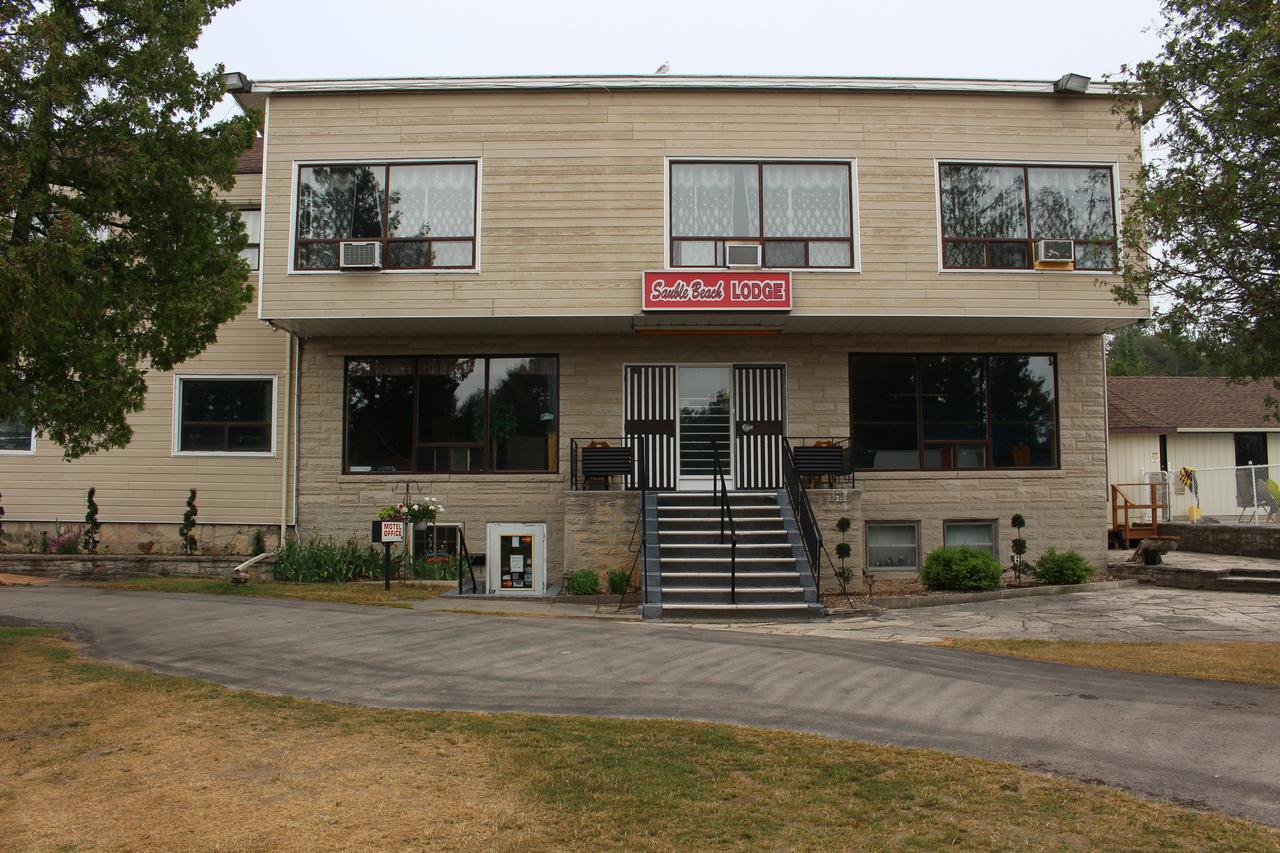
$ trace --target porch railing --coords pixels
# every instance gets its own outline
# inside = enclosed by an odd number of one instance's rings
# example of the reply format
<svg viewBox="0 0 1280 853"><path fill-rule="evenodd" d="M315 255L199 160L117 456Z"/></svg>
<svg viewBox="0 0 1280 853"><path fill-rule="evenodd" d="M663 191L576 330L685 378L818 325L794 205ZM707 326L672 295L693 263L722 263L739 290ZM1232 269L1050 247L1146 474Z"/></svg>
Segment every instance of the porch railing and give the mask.
<svg viewBox="0 0 1280 853"><path fill-rule="evenodd" d="M459 527L457 535L458 548L457 553L459 562L458 583L458 595L479 593L474 571L473 559L469 552L466 542L463 528Z"/></svg>
<svg viewBox="0 0 1280 853"><path fill-rule="evenodd" d="M846 436L788 436L785 441L791 451L797 473L810 488L853 488L855 482L850 439Z"/></svg>
<svg viewBox="0 0 1280 853"><path fill-rule="evenodd" d="M810 501L803 477L796 464L796 452L788 442L784 447L782 464L783 484L794 513L814 585L820 599L821 592L820 579L820 560L825 551L822 534Z"/></svg>

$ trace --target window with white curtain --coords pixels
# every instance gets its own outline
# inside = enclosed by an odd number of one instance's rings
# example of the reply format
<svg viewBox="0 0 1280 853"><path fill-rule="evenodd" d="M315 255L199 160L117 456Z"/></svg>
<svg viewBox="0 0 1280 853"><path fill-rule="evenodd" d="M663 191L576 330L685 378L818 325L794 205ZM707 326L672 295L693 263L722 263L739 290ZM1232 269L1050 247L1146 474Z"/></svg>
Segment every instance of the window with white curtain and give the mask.
<svg viewBox="0 0 1280 853"><path fill-rule="evenodd" d="M449 162L302 166L299 174L297 208L295 269L304 270L338 270L339 243L352 240L382 242L384 269L472 269L476 266L477 163L473 161Z"/></svg>
<svg viewBox="0 0 1280 853"><path fill-rule="evenodd" d="M676 267L725 267L725 242L746 242L762 244L764 266L779 268L849 268L854 265L853 174L851 163L762 161L748 162L674 161L670 168L671 266Z"/></svg>

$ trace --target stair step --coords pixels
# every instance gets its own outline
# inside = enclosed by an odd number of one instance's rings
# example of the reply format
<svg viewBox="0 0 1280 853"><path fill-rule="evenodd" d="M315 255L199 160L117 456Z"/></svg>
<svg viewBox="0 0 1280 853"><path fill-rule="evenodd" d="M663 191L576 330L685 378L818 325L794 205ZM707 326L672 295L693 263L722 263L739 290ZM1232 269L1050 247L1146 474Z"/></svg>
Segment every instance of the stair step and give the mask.
<svg viewBox="0 0 1280 853"><path fill-rule="evenodd" d="M671 609L690 610L694 609L701 610L714 610L725 611L748 610L807 610L810 606L805 603L741 603L737 604L729 603L702 604L698 603L675 603L669 604L664 601L662 605L663 610Z"/></svg>
<svg viewBox="0 0 1280 853"><path fill-rule="evenodd" d="M661 578L666 579L678 579L682 578L689 579L697 578L701 579L722 578L728 580L732 574L728 572L661 572ZM789 572L755 572L747 574L739 574L738 578L749 577L754 579L765 578L793 578L799 576L797 571Z"/></svg>
<svg viewBox="0 0 1280 853"><path fill-rule="evenodd" d="M659 515L658 520L659 524L675 522L714 522L718 524L720 520L720 516L700 516L678 517ZM735 515L735 522L741 522L746 521L755 523L770 522L782 525L784 520L776 512L774 516L740 518Z"/></svg>
<svg viewBox="0 0 1280 853"><path fill-rule="evenodd" d="M734 559L730 557L663 557L659 558L661 563L729 563ZM740 564L746 563L750 564L773 563L794 563L796 558L792 557L738 557L736 562Z"/></svg>
<svg viewBox="0 0 1280 853"><path fill-rule="evenodd" d="M662 589L664 597L669 593L680 594L696 593L700 594L715 593L728 593L730 588L726 585L713 587L687 587L679 586L675 587L663 586ZM803 587L796 586L794 587L760 587L738 588L739 594L745 593L758 594L799 594L805 592Z"/></svg>
<svg viewBox="0 0 1280 853"><path fill-rule="evenodd" d="M718 528L714 529L667 530L660 531L660 536L690 536L694 535L719 536L721 531ZM735 532L740 537L746 535L755 536L778 535L778 531L766 530L739 530ZM726 536L729 531L726 529ZM687 519L681 519L682 522Z"/></svg>

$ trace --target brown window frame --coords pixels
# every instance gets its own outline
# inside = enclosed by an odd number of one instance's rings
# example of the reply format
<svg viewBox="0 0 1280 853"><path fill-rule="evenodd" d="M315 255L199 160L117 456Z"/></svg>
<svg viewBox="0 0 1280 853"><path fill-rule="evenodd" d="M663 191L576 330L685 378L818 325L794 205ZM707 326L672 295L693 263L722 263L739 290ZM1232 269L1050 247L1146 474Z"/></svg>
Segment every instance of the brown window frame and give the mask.
<svg viewBox="0 0 1280 853"><path fill-rule="evenodd" d="M915 424L917 432L917 465L911 468L859 467L854 462L856 471L869 473L914 471L924 474L934 473L1008 471L1045 471L1060 470L1062 466L1062 445L1060 403L1060 354L1052 352L869 352L849 352L848 367L848 389L850 396L849 416L851 445L859 423L875 425L875 421L855 421L853 401L854 358L861 356L911 358L915 359ZM992 417L992 389L990 379L990 358L1045 357L1052 359L1053 369L1054 465L998 466L993 465L994 427L997 422ZM942 358L984 358L985 410L986 437L979 439L924 439L923 377L922 370L923 359ZM970 467L925 467L925 453L931 446L941 448L976 446L984 447L985 465Z"/></svg>
<svg viewBox="0 0 1280 853"><path fill-rule="evenodd" d="M1111 246L1114 263L1109 267L1074 267L1073 271L1096 273L1116 272L1118 268L1118 249L1116 197L1116 172L1113 164L979 162L969 161L939 161L937 165L940 249L941 268L948 271L1038 271L1035 266L1035 242L1046 239L1069 239L1078 244ZM948 236L945 209L941 199L942 183L942 170L947 167L1019 168L1023 171L1023 192L1026 238L989 238ZM1032 228L1029 171L1037 168L1060 169L1107 169L1112 177L1110 198L1112 221L1112 236L1111 240L1079 239L1067 237L1034 237ZM991 245L993 244L1016 244L1025 246L1027 253L1027 267L991 266ZM984 264L980 266L951 265L947 261L947 248L949 244L979 244L983 246Z"/></svg>
<svg viewBox="0 0 1280 853"><path fill-rule="evenodd" d="M480 190L480 160L464 158L449 160L313 162L298 163L295 177L292 268L291 273L366 272L369 270L345 270L340 266L317 269L301 267L299 261L303 246L320 245L337 245L346 242L379 242L382 246L382 265L380 271L425 271L474 271L478 269L478 245ZM391 186L391 170L397 167L426 166L445 166L472 165L473 169L473 233L470 237L391 237L387 235ZM301 170L319 168L348 168L363 167L382 168L384 172L381 212L381 237L353 238L304 239L299 234L301 179ZM446 243L470 243L472 260L470 265L388 266L389 246L395 243L426 243L429 257L433 256L435 242Z"/></svg>
<svg viewBox="0 0 1280 853"><path fill-rule="evenodd" d="M667 165L667 187L668 257L670 269L726 269L728 266L679 265L675 263L676 242L753 243L761 246L761 269L791 269L849 271L857 269L857 207L854 160L772 159L733 159L671 158ZM673 167L686 165L723 165L756 166L759 191L758 212L761 234L754 236L722 236L718 237L675 235L672 213L673 195L671 191ZM792 236L786 237L770 237L765 234L764 199L764 166L787 166L800 165L842 166L847 170L849 194L849 236L845 238ZM850 261L847 266L810 266L809 261L809 244L814 242L848 244ZM804 264L773 267L768 264L768 243L801 243L804 248Z"/></svg>
<svg viewBox="0 0 1280 853"><path fill-rule="evenodd" d="M345 356L343 362L342 449L341 474L352 476L403 476L407 474L446 477L460 476L559 475L561 415L561 365L559 355L554 353L468 353L455 354L369 355ZM491 377L490 363L494 359L527 359L552 358L556 364L554 421L556 434L555 453L548 469L497 469L492 465L489 423L490 408L489 401ZM408 469L393 471L370 471L352 470L350 459L349 434L350 362L368 360L411 360L414 365L414 402L411 421L412 459ZM480 442L419 442L418 437L419 408L416 397L420 383L422 361L434 359L474 359L485 359L484 380L486 401L482 432L485 438ZM482 454L481 469L440 471L423 469L420 464L420 451L441 448L471 448L479 447Z"/></svg>

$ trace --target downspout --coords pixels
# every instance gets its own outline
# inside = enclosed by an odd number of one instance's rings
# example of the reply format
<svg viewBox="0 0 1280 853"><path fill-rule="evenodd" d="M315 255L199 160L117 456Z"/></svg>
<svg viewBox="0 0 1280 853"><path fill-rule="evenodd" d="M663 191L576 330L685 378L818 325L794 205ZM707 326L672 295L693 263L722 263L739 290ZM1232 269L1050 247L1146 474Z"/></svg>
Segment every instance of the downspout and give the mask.
<svg viewBox="0 0 1280 853"><path fill-rule="evenodd" d="M293 385L294 433L294 452L293 456L294 464L293 487L293 524L296 535L301 538L299 523L300 515L299 511L300 443L300 409L301 369L304 347L304 339L299 336L296 340L294 362L295 376Z"/></svg>
<svg viewBox="0 0 1280 853"><path fill-rule="evenodd" d="M288 520L289 481L290 469L290 431L293 421L292 401L293 395L293 334L286 332L286 362L285 415L283 422L281 476L281 496L279 542L282 548L286 540Z"/></svg>

